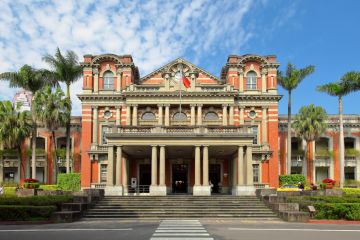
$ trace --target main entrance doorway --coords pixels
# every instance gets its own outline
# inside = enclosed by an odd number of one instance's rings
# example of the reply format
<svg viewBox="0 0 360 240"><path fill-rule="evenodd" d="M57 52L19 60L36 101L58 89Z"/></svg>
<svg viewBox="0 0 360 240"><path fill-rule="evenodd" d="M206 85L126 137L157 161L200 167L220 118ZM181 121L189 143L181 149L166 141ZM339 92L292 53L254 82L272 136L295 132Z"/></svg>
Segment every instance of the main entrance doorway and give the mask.
<svg viewBox="0 0 360 240"><path fill-rule="evenodd" d="M188 191L188 165L186 164L173 164L172 167L172 193L187 193Z"/></svg>
<svg viewBox="0 0 360 240"><path fill-rule="evenodd" d="M221 193L221 189L222 185L220 180L221 178L221 165L219 164L210 164L209 167L209 180L210 180L212 185L213 185L212 189L212 193Z"/></svg>

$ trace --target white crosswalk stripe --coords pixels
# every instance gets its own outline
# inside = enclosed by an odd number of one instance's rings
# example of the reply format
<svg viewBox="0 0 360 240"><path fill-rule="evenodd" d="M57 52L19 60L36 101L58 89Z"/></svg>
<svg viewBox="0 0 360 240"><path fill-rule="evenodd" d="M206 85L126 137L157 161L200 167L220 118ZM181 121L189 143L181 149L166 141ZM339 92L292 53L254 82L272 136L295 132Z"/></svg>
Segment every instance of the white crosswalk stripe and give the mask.
<svg viewBox="0 0 360 240"><path fill-rule="evenodd" d="M160 222L159 227L158 227L150 240L214 240L200 222L199 220L164 220Z"/></svg>

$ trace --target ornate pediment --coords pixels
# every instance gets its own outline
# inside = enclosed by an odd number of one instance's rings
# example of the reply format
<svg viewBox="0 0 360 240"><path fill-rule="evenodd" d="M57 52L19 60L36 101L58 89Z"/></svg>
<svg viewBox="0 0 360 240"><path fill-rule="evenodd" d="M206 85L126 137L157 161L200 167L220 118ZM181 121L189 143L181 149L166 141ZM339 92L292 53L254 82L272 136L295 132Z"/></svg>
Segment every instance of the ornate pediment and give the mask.
<svg viewBox="0 0 360 240"><path fill-rule="evenodd" d="M181 58L179 58L154 71L140 79L140 83L152 78L160 75L163 78L170 78L175 76L177 72L182 71L185 76L188 77L192 77L193 74L195 78L196 77L200 75L205 76L210 79L214 81L218 84L222 84L222 81L217 77L187 61Z"/></svg>

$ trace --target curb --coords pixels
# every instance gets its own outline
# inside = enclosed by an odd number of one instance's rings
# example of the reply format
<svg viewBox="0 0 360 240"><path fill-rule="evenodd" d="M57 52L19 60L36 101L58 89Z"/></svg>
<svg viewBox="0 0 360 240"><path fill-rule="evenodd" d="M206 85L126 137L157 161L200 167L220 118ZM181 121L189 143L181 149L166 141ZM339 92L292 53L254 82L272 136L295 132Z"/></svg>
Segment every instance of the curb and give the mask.
<svg viewBox="0 0 360 240"><path fill-rule="evenodd" d="M28 225L45 224L52 224L55 222L47 220L45 221L0 221L0 225Z"/></svg>
<svg viewBox="0 0 360 240"><path fill-rule="evenodd" d="M339 224L343 225L350 224L360 224L360 221L355 221L339 220L326 220L328 219L321 220L317 220L311 219L313 220L309 220L308 223L317 224Z"/></svg>

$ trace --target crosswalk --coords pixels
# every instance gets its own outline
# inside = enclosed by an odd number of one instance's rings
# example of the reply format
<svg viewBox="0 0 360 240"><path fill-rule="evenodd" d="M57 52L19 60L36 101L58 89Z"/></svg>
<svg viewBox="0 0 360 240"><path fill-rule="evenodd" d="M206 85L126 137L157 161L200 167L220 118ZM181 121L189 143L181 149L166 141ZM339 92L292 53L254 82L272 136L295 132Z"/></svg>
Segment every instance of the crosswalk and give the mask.
<svg viewBox="0 0 360 240"><path fill-rule="evenodd" d="M206 240L214 240L200 222L199 220L162 220L159 225L155 232L150 240Z"/></svg>

